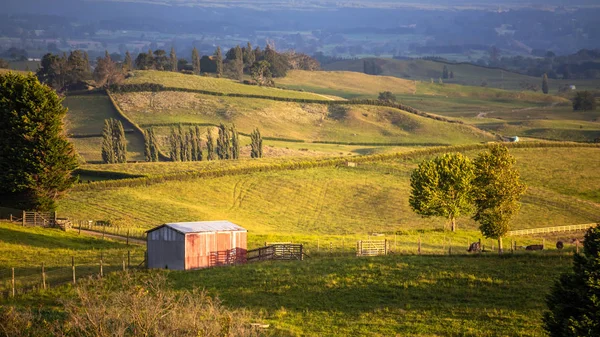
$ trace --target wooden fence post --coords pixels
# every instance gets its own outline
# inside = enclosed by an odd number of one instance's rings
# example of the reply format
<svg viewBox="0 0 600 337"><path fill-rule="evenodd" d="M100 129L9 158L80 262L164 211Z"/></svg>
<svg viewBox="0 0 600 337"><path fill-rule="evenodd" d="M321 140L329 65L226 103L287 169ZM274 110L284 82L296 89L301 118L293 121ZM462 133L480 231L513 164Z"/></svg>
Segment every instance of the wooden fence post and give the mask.
<svg viewBox="0 0 600 337"><path fill-rule="evenodd" d="M79 226L78 233L80 236L81 232L82 222L80 221L79 222Z"/></svg>
<svg viewBox="0 0 600 337"><path fill-rule="evenodd" d="M106 224L103 225L102 239L104 240L105 236L106 228Z"/></svg>
<svg viewBox="0 0 600 337"><path fill-rule="evenodd" d="M103 277L103 260L101 256L100 263L100 277Z"/></svg>
<svg viewBox="0 0 600 337"><path fill-rule="evenodd" d="M15 295L15 275L14 266L12 269L12 296L14 299Z"/></svg>
<svg viewBox="0 0 600 337"><path fill-rule="evenodd" d="M46 290L46 279L44 263L42 261L42 281L43 289Z"/></svg>
<svg viewBox="0 0 600 337"><path fill-rule="evenodd" d="M123 257L122 262L122 268L125 273L126 270L125 260Z"/></svg>
<svg viewBox="0 0 600 337"><path fill-rule="evenodd" d="M25 226L26 221L25 216L26 212L24 210L22 213L22 226Z"/></svg>
<svg viewBox="0 0 600 337"><path fill-rule="evenodd" d="M483 247L481 243L481 238L478 239L479 247L479 253L481 253L483 251Z"/></svg>
<svg viewBox="0 0 600 337"><path fill-rule="evenodd" d="M419 235L418 240L418 255L421 255L421 235Z"/></svg>
<svg viewBox="0 0 600 337"><path fill-rule="evenodd" d="M579 240L577 240L575 241L576 245L576 252L578 255L579 251Z"/></svg>
<svg viewBox="0 0 600 337"><path fill-rule="evenodd" d="M72 255L72 280L73 284L76 284L76 274L74 261L74 257Z"/></svg>
<svg viewBox="0 0 600 337"><path fill-rule="evenodd" d="M387 255L388 253L388 241L386 238L384 241L384 255Z"/></svg>
<svg viewBox="0 0 600 337"><path fill-rule="evenodd" d="M129 245L129 238L130 232L128 228L127 232L126 245Z"/></svg>

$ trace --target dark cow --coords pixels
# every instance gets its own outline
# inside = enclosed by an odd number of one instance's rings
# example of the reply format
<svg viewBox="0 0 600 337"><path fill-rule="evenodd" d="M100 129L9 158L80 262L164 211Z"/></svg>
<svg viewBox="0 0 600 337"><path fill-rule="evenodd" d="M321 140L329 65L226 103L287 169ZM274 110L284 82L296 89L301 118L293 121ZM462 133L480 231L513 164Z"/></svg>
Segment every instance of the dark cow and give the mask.
<svg viewBox="0 0 600 337"><path fill-rule="evenodd" d="M526 246L526 248L525 249L530 251L539 250L543 250L544 248L544 246L540 244L538 245L532 245Z"/></svg>
<svg viewBox="0 0 600 337"><path fill-rule="evenodd" d="M479 242L475 242L471 244L468 250L468 252L481 252L481 247Z"/></svg>

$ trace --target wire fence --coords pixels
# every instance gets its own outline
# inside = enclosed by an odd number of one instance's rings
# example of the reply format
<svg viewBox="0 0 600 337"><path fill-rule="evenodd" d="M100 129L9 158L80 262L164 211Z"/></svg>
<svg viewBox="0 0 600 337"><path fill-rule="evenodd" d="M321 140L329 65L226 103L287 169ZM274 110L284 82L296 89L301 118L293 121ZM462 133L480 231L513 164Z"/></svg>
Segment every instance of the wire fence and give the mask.
<svg viewBox="0 0 600 337"><path fill-rule="evenodd" d="M111 272L131 269L136 268L145 268L145 252L138 250L129 250L127 251L110 251L106 252L100 251L82 256L66 256L59 262L53 261L48 263L42 262L35 266L8 268L0 268L0 297L4 298L11 297L40 289L47 289L70 283L74 284L81 278L92 276L101 276Z"/></svg>
<svg viewBox="0 0 600 337"><path fill-rule="evenodd" d="M554 233L574 231L582 230L586 230L591 227L597 226L597 223L591 223L587 224L573 225L563 226L559 226L540 228L528 229L509 231L507 236L516 236L536 234L545 233Z"/></svg>
<svg viewBox="0 0 600 337"><path fill-rule="evenodd" d="M71 223L73 223L72 230L79 231L84 230L91 231L104 234L120 236L126 238L128 237L134 239L142 240L146 240L146 229L136 228L122 227L112 226L109 222L95 221L76 220Z"/></svg>

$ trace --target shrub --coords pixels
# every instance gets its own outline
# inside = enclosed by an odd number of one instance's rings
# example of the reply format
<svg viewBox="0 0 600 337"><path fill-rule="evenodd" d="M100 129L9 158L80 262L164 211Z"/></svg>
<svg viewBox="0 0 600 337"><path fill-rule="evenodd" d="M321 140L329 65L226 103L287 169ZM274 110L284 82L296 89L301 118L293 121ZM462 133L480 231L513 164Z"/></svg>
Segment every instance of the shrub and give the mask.
<svg viewBox="0 0 600 337"><path fill-rule="evenodd" d="M580 91L575 93L577 94L573 97L573 102L572 106L574 111L579 111L579 110L583 111L596 110L596 100L594 96L588 91Z"/></svg>

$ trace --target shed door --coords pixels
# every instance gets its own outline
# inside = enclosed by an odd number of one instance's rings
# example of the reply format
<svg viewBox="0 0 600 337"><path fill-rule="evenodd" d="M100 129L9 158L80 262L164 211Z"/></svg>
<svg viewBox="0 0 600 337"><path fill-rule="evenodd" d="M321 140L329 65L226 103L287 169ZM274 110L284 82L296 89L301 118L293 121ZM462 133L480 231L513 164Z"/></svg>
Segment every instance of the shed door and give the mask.
<svg viewBox="0 0 600 337"><path fill-rule="evenodd" d="M217 238L217 264L228 264L230 261L230 256L232 247L231 244L231 232L217 232L216 236Z"/></svg>

